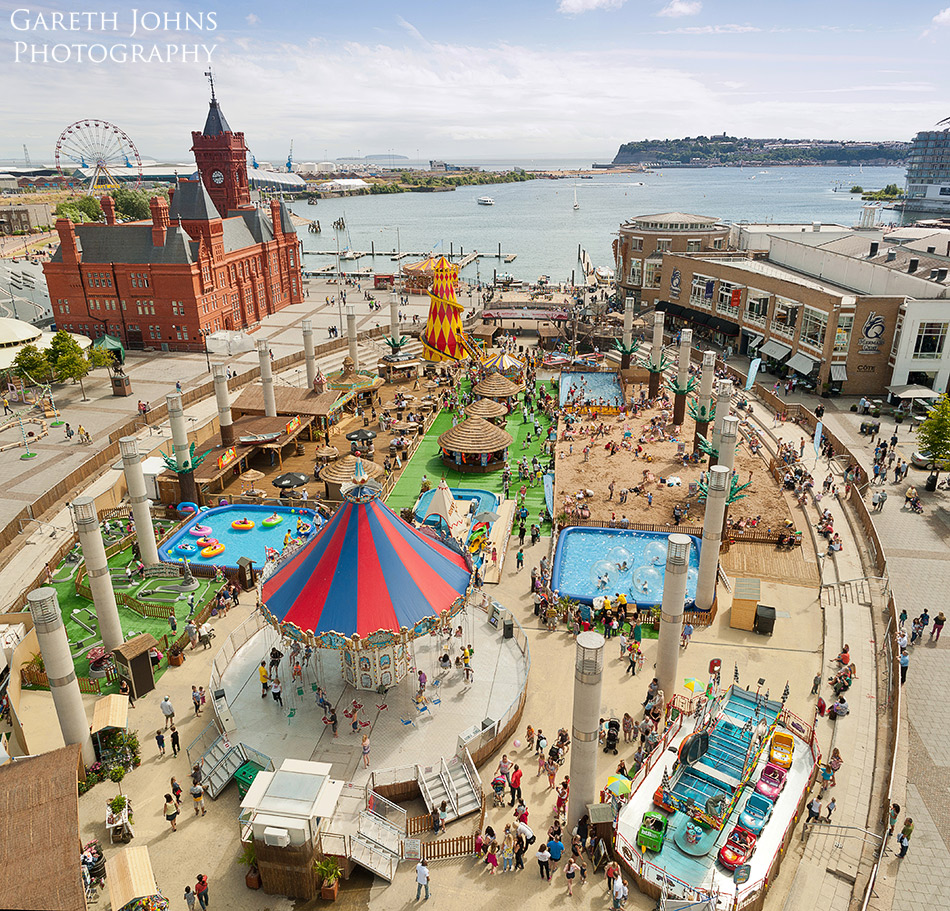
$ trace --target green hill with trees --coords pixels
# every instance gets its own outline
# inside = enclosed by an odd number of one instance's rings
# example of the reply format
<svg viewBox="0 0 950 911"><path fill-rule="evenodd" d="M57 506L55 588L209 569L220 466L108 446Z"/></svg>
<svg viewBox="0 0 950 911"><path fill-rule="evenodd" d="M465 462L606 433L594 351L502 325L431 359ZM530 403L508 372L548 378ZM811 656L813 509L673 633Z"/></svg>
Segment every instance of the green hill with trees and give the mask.
<svg viewBox="0 0 950 911"><path fill-rule="evenodd" d="M633 141L622 144L613 161L614 165L654 164L666 167L704 167L745 165L875 165L898 166L906 163L910 142L851 142L847 141L743 138L723 134L710 137L701 136L678 139Z"/></svg>

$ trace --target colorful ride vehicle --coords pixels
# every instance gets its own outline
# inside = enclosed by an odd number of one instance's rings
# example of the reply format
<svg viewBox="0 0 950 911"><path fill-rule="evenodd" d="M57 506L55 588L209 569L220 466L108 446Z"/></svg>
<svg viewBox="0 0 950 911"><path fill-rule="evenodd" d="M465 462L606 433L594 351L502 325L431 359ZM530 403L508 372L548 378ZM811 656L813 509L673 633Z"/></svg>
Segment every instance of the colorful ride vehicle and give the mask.
<svg viewBox="0 0 950 911"><path fill-rule="evenodd" d="M777 799L785 786L787 774L786 769L771 762L766 764L755 787L755 793L760 794L773 801Z"/></svg>
<svg viewBox="0 0 950 911"><path fill-rule="evenodd" d="M791 734L783 732L776 732L772 738L770 752L770 762L783 767L787 769L791 767L794 753L794 740Z"/></svg>
<svg viewBox="0 0 950 911"><path fill-rule="evenodd" d="M196 537L204 537L212 535L212 527L198 523L188 529L189 534Z"/></svg>
<svg viewBox="0 0 950 911"><path fill-rule="evenodd" d="M262 520L261 524L264 527L273 527L281 523L284 519L279 514L275 513Z"/></svg>
<svg viewBox="0 0 950 911"><path fill-rule="evenodd" d="M196 503L188 501L184 501L176 505L176 510L180 513L198 513L198 507Z"/></svg>
<svg viewBox="0 0 950 911"><path fill-rule="evenodd" d="M246 517L241 519L233 521L231 525L232 529L239 531L250 530L255 527L255 523Z"/></svg>
<svg viewBox="0 0 950 911"><path fill-rule="evenodd" d="M201 550L200 555L204 558L211 558L225 552L225 545L219 542L214 545Z"/></svg>
<svg viewBox="0 0 950 911"><path fill-rule="evenodd" d="M731 871L748 861L754 852L756 844L756 835L741 825L737 825L729 835L726 842L719 851L718 859L722 866Z"/></svg>
<svg viewBox="0 0 950 911"><path fill-rule="evenodd" d="M637 836L637 845L643 850L647 849L658 852L662 849L668 828L668 819L664 814L648 810L643 816Z"/></svg>
<svg viewBox="0 0 950 911"><path fill-rule="evenodd" d="M297 529L298 535L305 536L309 534L312 528L312 523L302 523L298 522Z"/></svg>
<svg viewBox="0 0 950 911"><path fill-rule="evenodd" d="M758 792L754 792L748 799L744 808L739 817L739 825L758 836L771 817L774 806L774 802Z"/></svg>
<svg viewBox="0 0 950 911"><path fill-rule="evenodd" d="M197 548L193 545L184 541L175 546L176 552L185 553L192 553L196 552Z"/></svg>
<svg viewBox="0 0 950 911"><path fill-rule="evenodd" d="M196 544L202 548L211 547L219 543L217 539L213 537L209 536L204 536L197 539Z"/></svg>

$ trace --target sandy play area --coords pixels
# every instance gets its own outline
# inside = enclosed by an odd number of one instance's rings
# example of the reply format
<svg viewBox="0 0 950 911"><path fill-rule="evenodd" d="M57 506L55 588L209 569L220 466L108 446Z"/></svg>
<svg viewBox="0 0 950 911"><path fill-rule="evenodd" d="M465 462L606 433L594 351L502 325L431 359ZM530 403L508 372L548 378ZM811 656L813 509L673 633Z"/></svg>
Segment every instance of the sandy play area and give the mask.
<svg viewBox="0 0 950 911"><path fill-rule="evenodd" d="M690 482L698 483L702 472L708 469L708 457L698 464L683 465L682 457L677 455L678 441L686 441L686 453L691 452L696 422L687 414L682 431L672 438L650 442L650 421L659 415L661 408L642 410L638 416L622 415L592 422L575 422L573 434L562 419L558 430L555 513L564 511L566 498L575 499L579 491L592 489L594 496L585 498L591 519L605 521L626 519L636 523L674 524L673 509L678 506L683 510L682 524L696 526L702 523L704 507L690 491ZM730 507L730 515L737 521L742 517L761 517L759 528L782 528L792 516L761 456L754 454L742 434L735 460L735 468L741 483L753 482L744 492L746 496ZM625 503L620 503L620 491L643 485L643 495L629 494ZM679 486L660 484L660 478L680 478ZM610 442L622 445L612 455L608 448ZM602 422L607 432L592 438ZM589 460L585 462L584 448L590 446ZM608 500L611 480L614 484L613 498ZM648 501L647 493L652 494L652 506Z"/></svg>

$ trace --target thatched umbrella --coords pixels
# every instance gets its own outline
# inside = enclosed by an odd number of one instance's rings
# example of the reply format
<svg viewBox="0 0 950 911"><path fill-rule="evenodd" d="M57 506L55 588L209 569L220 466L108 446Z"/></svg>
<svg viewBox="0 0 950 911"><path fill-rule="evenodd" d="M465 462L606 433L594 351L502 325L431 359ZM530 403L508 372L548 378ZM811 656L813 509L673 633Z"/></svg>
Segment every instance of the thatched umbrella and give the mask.
<svg viewBox="0 0 950 911"><path fill-rule="evenodd" d="M513 382L497 372L493 372L474 386L473 391L477 396L495 399L509 398L517 394L524 389L524 385Z"/></svg>
<svg viewBox="0 0 950 911"><path fill-rule="evenodd" d="M490 399L484 398L477 400L466 406L465 410L467 415L480 417L486 419L505 417L508 412L506 406L501 403Z"/></svg>
<svg viewBox="0 0 950 911"><path fill-rule="evenodd" d="M352 481L357 457L352 454L347 454L341 458L321 468L319 475L320 480L333 484L342 484ZM382 467L362 456L363 468L370 479L377 479L384 474Z"/></svg>
<svg viewBox="0 0 950 911"><path fill-rule="evenodd" d="M264 473L255 469L249 469L240 475L240 480L252 483L262 479L266 476Z"/></svg>
<svg viewBox="0 0 950 911"><path fill-rule="evenodd" d="M505 430L480 417L469 417L441 435L437 440L443 450L468 454L494 453L509 447L513 441L512 436Z"/></svg>
<svg viewBox="0 0 950 911"><path fill-rule="evenodd" d="M336 447L330 446L325 446L315 452L315 459L318 461L328 462L336 459L339 455L339 451Z"/></svg>

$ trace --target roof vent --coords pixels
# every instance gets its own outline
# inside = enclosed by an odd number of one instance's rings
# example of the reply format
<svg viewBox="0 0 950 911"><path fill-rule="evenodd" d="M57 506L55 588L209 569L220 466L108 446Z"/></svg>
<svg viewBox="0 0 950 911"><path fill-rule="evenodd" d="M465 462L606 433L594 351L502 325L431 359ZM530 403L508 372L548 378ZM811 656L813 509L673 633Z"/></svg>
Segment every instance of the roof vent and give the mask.
<svg viewBox="0 0 950 911"><path fill-rule="evenodd" d="M919 258L911 258L909 261L907 271L909 273L915 273L919 265Z"/></svg>
<svg viewBox="0 0 950 911"><path fill-rule="evenodd" d="M871 258L875 257L879 251L879 242L875 241L870 243L870 245L868 257Z"/></svg>
<svg viewBox="0 0 950 911"><path fill-rule="evenodd" d="M948 275L948 268L940 268L937 273L937 282L946 282Z"/></svg>
<svg viewBox="0 0 950 911"><path fill-rule="evenodd" d="M926 250L927 254L934 254L936 250L935 246L928 246Z"/></svg>
<svg viewBox="0 0 950 911"><path fill-rule="evenodd" d="M891 262L895 260L898 252L894 249L889 249L887 252L887 262Z"/></svg>
<svg viewBox="0 0 950 911"><path fill-rule="evenodd" d="M934 280L936 279L938 274L938 270L936 269L931 269L930 272L929 278L930 280Z"/></svg>

